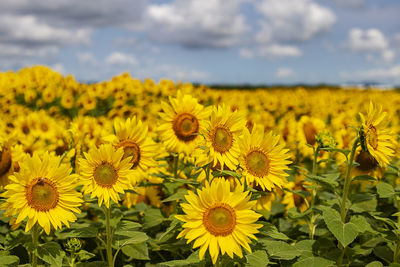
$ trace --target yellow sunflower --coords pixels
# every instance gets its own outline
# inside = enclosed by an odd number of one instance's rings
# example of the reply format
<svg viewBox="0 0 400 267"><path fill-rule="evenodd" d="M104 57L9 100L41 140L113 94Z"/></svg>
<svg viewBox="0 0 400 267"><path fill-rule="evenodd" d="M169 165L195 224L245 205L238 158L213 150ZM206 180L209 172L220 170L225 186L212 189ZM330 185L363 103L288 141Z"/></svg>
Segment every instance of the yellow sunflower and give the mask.
<svg viewBox="0 0 400 267"><path fill-rule="evenodd" d="M131 189L135 181L134 174L131 169L131 156L123 159L124 151L122 147L117 150L110 144L104 144L98 148L94 148L87 153L84 153L85 159L79 159L81 181L83 185L83 192L86 194L91 194L91 198L98 197L98 205L102 206L103 200L107 208L109 207L110 198L115 202L120 201L119 193L123 194L124 190Z"/></svg>
<svg viewBox="0 0 400 267"><path fill-rule="evenodd" d="M123 159L131 156L130 165L131 163L131 168L135 173L136 178L139 179L148 176L147 170L158 165L154 158L160 153L159 146L152 140L148 134L148 128L139 120L134 117L132 119L128 118L125 122L116 120L114 123L115 135L107 136L104 140L111 142L116 149L122 147L124 152Z"/></svg>
<svg viewBox="0 0 400 267"><path fill-rule="evenodd" d="M170 105L162 101L162 106L163 112L159 114L163 122L159 125L158 130L160 134L160 138L163 142L168 150L189 155L196 146L197 142L200 138L198 134L205 128L205 122L209 116L209 109L204 107L198 103L198 100L189 95L184 95L179 90L176 98L169 97Z"/></svg>
<svg viewBox="0 0 400 267"><path fill-rule="evenodd" d="M232 170L236 170L237 166L239 163L238 159L240 155L239 139L245 126L246 122L242 114L237 111L232 112L229 107L223 105L213 108L210 121L209 121L206 129L203 133L205 137L205 145L206 149L204 153L208 153L209 159L212 160L212 167L216 167L219 163L220 168L224 170L225 165Z"/></svg>
<svg viewBox="0 0 400 267"><path fill-rule="evenodd" d="M391 159L394 155L394 148L392 140L393 136L390 130L387 126L387 113L382 111L382 106L378 105L374 105L371 101L369 107L369 109L366 117L361 113L359 114L361 118L362 125L361 136L361 145L363 149L370 153L381 167L385 167L389 163Z"/></svg>
<svg viewBox="0 0 400 267"><path fill-rule="evenodd" d="M285 171L290 163L289 159L288 149L284 149L284 144L278 144L280 137L272 134L272 131L265 135L263 128L261 127L254 126L253 130L251 134L247 128L243 130L243 137L240 142L241 150L240 165L243 169L242 174L245 178L248 184L252 184L254 182L256 186L261 186L262 190L270 190L276 186L280 187L287 182L286 178L288 175Z"/></svg>
<svg viewBox="0 0 400 267"><path fill-rule="evenodd" d="M9 176L10 183L5 187L6 191L1 196L6 198L6 202L2 205L2 209L6 209L9 216L18 216L14 224L18 224L28 217L25 231L29 231L34 226L37 221L47 234L49 234L52 226L57 229L62 227L62 223L69 227L69 222L73 222L77 219L73 212L80 213L79 207L83 201L80 194L74 189L77 185L77 175L71 175L71 169L69 165L65 164L60 164L61 158L57 156L53 156L48 153L44 153L40 158L37 152L31 157L27 157L21 166L20 172L13 175Z"/></svg>
<svg viewBox="0 0 400 267"><path fill-rule="evenodd" d="M188 203L182 203L181 206L185 215L176 215L176 218L184 222L182 231L177 238L185 237L188 244L194 240L193 248L200 247L199 255L200 261L208 248L214 265L216 262L220 251L223 256L226 252L231 259L235 254L242 258L243 256L241 246L252 252L249 244L251 241L249 238L257 239L254 235L262 225L255 223L261 215L252 210L257 201L249 201L250 197L249 192L244 192L242 187L238 186L233 193L230 189L230 183L224 179L215 179L210 185L207 181L203 188L198 190L196 194L191 191L185 197Z"/></svg>

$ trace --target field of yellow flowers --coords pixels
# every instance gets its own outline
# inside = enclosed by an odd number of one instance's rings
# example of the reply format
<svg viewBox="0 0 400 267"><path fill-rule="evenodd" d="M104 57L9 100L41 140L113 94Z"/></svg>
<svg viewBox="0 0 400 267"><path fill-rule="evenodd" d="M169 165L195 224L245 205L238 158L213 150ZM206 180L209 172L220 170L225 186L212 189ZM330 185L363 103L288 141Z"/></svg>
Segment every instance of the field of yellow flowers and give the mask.
<svg viewBox="0 0 400 267"><path fill-rule="evenodd" d="M141 81L125 73L103 82L86 84L42 66L36 66L0 74L0 266L248 266L252 267L267 266L400 266L400 200L399 171L400 93L396 91L284 88L248 90L219 90L166 80L157 83L149 79Z"/></svg>

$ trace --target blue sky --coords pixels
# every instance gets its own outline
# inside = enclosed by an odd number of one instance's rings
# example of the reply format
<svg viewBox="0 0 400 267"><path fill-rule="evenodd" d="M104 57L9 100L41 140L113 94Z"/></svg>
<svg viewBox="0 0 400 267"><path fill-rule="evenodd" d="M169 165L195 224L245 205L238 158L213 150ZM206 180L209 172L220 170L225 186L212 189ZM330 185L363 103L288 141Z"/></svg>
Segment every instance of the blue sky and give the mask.
<svg viewBox="0 0 400 267"><path fill-rule="evenodd" d="M65 74L71 74L81 81L93 81L108 80L114 75L127 71L134 77L142 79L148 77L157 80L162 78L203 83L253 84L338 83L372 81L388 84L400 84L400 1L396 0L174 0L167 1L135 0L40 0L1 0L0 5L0 71L17 70L22 67L37 64L45 64Z"/></svg>

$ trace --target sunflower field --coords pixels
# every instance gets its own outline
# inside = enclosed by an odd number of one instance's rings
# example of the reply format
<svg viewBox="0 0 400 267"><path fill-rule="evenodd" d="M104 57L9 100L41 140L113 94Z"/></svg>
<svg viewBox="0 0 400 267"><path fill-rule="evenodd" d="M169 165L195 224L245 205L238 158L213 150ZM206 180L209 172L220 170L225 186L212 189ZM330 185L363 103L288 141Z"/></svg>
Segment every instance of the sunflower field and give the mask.
<svg viewBox="0 0 400 267"><path fill-rule="evenodd" d="M400 186L399 171L400 93L395 90L390 91L322 88L275 88L247 90L234 89L224 90L163 79L157 83L150 79L138 80L125 73L103 82L89 84L77 82L72 76L64 76L44 66L35 66L15 72L0 73L0 266L262 266L393 266L400 266Z"/></svg>

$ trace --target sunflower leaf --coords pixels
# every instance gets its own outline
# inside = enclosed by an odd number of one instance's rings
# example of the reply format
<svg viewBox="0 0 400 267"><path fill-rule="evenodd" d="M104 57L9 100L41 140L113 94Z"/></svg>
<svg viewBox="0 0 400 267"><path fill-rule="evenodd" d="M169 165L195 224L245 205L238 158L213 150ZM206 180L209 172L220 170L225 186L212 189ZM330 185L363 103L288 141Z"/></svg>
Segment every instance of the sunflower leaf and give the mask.
<svg viewBox="0 0 400 267"><path fill-rule="evenodd" d="M38 257L44 261L52 266L62 266L62 262L65 255L65 253L61 248L59 244L55 242L48 242L38 246L37 251L37 253Z"/></svg>
<svg viewBox="0 0 400 267"><path fill-rule="evenodd" d="M262 250L257 250L259 251L254 251L252 254L246 255L247 262L245 266L248 267L255 267L268 266L269 262L269 258L266 252Z"/></svg>
<svg viewBox="0 0 400 267"><path fill-rule="evenodd" d="M360 228L365 226L359 226L355 224L351 221L347 223L342 223L340 215L335 209L325 209L323 213L323 217L326 224L329 230L341 244L345 247L354 241L360 231Z"/></svg>
<svg viewBox="0 0 400 267"><path fill-rule="evenodd" d="M0 256L0 260L1 266L8 267L14 267L18 266L19 262L19 258L17 256L9 255L3 255L5 256Z"/></svg>
<svg viewBox="0 0 400 267"><path fill-rule="evenodd" d="M396 194L393 187L389 184L384 182L379 182L377 186L377 192L380 198L388 198Z"/></svg>
<svg viewBox="0 0 400 267"><path fill-rule="evenodd" d="M263 244L271 258L282 260L291 260L301 255L301 253L297 250L295 246L292 246L285 242L281 241L277 241L266 239L260 239L260 241L259 242Z"/></svg>

